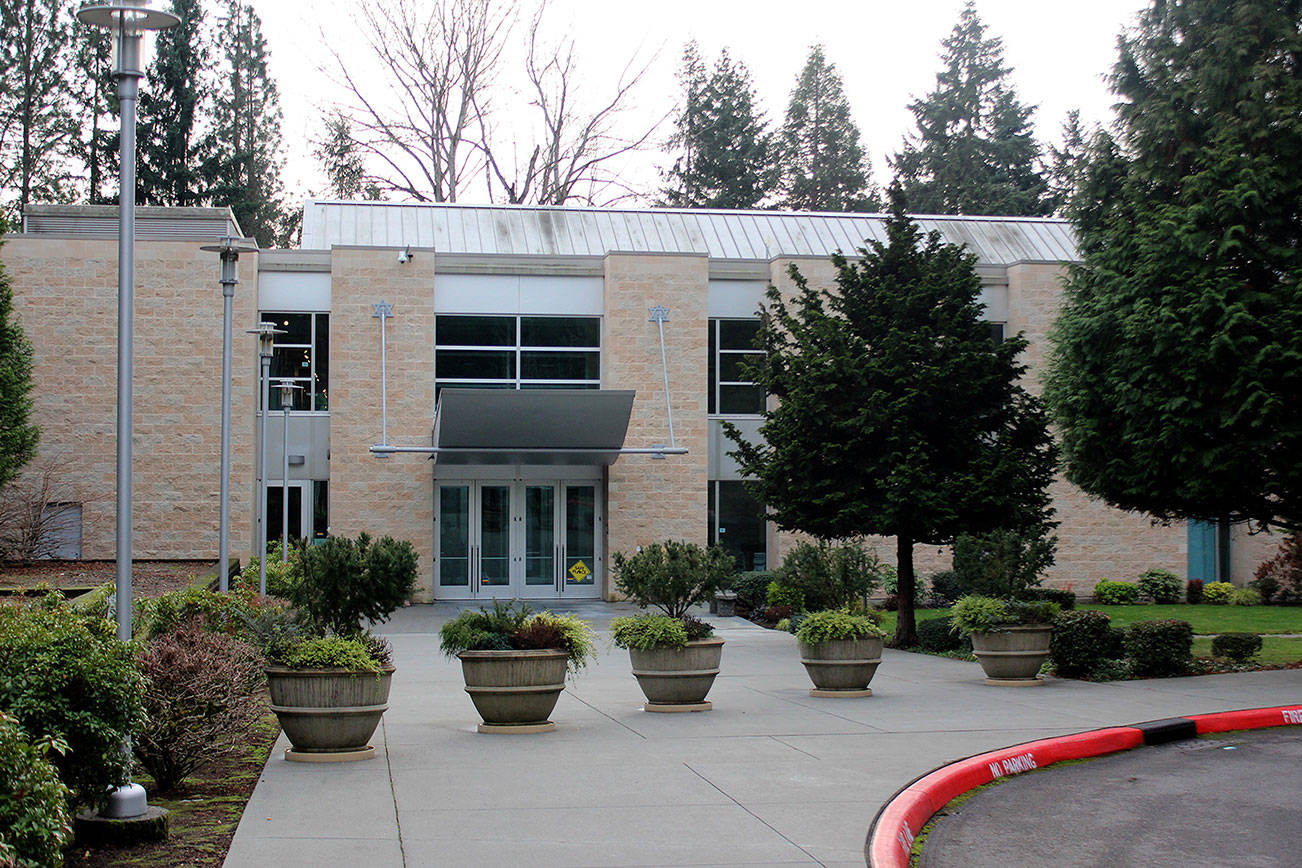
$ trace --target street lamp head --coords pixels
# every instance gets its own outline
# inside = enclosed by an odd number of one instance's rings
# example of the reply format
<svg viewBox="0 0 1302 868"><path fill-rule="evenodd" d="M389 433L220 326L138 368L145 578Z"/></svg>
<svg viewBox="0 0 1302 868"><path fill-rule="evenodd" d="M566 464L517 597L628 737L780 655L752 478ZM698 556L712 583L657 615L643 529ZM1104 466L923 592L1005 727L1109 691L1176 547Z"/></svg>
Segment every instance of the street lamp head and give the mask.
<svg viewBox="0 0 1302 868"><path fill-rule="evenodd" d="M236 268L240 254L256 252L257 248L241 244L242 239L231 236L222 236L215 245L203 245L200 249L207 252L216 252L220 254L221 268L221 282L224 296L233 296L235 283L238 283Z"/></svg>
<svg viewBox="0 0 1302 868"><path fill-rule="evenodd" d="M137 78L143 75L141 52L141 37L144 32L171 29L181 22L177 15L149 8L144 0L116 0L110 3L86 6L77 11L76 16L82 23L109 30L113 36L114 78L129 77Z"/></svg>
<svg viewBox="0 0 1302 868"><path fill-rule="evenodd" d="M293 404L294 392L304 388L290 380L281 379L277 381L276 386L280 390L280 394L282 409L288 411Z"/></svg>
<svg viewBox="0 0 1302 868"><path fill-rule="evenodd" d="M274 323L264 321L259 323L256 329L246 330L246 333L257 335L258 339L260 356L269 359L272 355L275 336L288 333L286 330L277 329Z"/></svg>

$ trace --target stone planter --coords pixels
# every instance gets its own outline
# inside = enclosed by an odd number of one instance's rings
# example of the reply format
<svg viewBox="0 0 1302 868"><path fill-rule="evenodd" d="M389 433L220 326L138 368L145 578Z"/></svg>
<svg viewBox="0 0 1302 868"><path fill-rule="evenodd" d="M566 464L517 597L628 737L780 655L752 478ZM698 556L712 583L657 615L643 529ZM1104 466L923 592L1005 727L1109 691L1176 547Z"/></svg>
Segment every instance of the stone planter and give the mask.
<svg viewBox="0 0 1302 868"><path fill-rule="evenodd" d="M310 669L302 670L270 666L266 670L271 707L292 747L286 751L286 760L306 762L339 762L366 759L374 757L374 748L368 743L386 709L394 666L386 665L379 673L333 669Z"/></svg>
<svg viewBox="0 0 1302 868"><path fill-rule="evenodd" d="M1006 686L1030 686L1044 684L1043 680L1038 677L1039 670L1049 655L1049 647L1052 628L1046 625L1012 627L1001 631L986 633L973 633L971 637L974 653L985 672L987 684Z"/></svg>
<svg viewBox="0 0 1302 868"><path fill-rule="evenodd" d="M881 638L871 637L857 640L835 640L813 644L799 643L801 660L815 687L809 691L811 696L834 697L864 697L873 695L868 685L881 661L883 642Z"/></svg>
<svg viewBox="0 0 1302 868"><path fill-rule="evenodd" d="M723 617L731 617L735 616L735 610L737 595L735 591L722 591L716 593L712 602L711 612Z"/></svg>
<svg viewBox="0 0 1302 868"><path fill-rule="evenodd" d="M688 642L687 647L661 647L645 651L634 648L629 649L633 672L647 700L643 709L649 712L679 712L708 711L713 704L705 699L718 673L724 640L719 637Z"/></svg>
<svg viewBox="0 0 1302 868"><path fill-rule="evenodd" d="M555 724L548 719L564 689L568 658L566 652L558 650L503 650L499 651L463 651L458 656L462 663L465 687L483 721L477 728L480 733L534 733L555 730Z"/></svg>

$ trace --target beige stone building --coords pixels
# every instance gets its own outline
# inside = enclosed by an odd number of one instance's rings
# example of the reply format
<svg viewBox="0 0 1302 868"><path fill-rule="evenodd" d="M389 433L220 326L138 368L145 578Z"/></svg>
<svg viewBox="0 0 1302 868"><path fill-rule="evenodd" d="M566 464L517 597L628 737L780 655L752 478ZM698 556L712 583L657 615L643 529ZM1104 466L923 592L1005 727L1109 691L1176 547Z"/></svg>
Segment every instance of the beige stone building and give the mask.
<svg viewBox="0 0 1302 868"><path fill-rule="evenodd" d="M666 538L723 543L748 570L774 567L789 544L746 493L720 427L724 419L754 433L766 398L743 374L763 293L770 283L789 290L788 264L795 262L815 286L834 279L829 255L884 236L882 218L861 215L308 202L299 250L266 250L242 256L236 297L231 552L251 552L256 538L257 355L250 329L263 319L280 328L270 375L299 386L287 415L274 389L267 416L268 536L279 538L286 496L291 538L370 532L411 540L421 557L421 600L514 597L561 600L612 597L609 554ZM140 209L137 223L135 557L205 558L217 555L221 321L217 259L198 248L237 230L228 212L209 209ZM36 420L43 432L42 454L73 463L63 507L75 521L65 551L87 558L113 558L116 209L35 205L0 253L14 280L16 312L36 348ZM1110 509L1063 482L1056 487L1060 556L1046 583L1087 593L1099 578L1127 579L1156 566L1194 577L1246 579L1275 543L1231 528L1152 524L1147 518ZM1046 336L1060 302L1060 277L1076 253L1067 225L1056 220L952 217L918 221L977 254L987 317L995 334L1026 333L1032 388L1037 389ZM921 572L947 567L947 551L919 546ZM883 559L893 558L893 543L879 540ZM288 420L288 473L281 444Z"/></svg>

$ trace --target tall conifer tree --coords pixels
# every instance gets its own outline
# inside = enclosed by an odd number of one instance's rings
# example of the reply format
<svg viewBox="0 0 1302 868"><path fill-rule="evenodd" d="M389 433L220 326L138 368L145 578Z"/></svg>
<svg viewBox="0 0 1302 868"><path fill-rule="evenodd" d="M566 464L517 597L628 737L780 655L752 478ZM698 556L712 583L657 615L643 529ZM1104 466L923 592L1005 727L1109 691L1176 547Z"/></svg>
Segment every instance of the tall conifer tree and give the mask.
<svg viewBox="0 0 1302 868"><path fill-rule="evenodd" d="M937 76L936 90L910 105L919 133L892 161L914 213L1012 215L1042 215L1050 212L1052 203L1046 201L1047 184L1036 168L1041 152L1032 135L1031 120L1034 108L1021 105L1008 79L1011 70L1004 65L1002 40L986 37L986 29L969 0L953 32L944 42L943 69Z"/></svg>
<svg viewBox="0 0 1302 868"><path fill-rule="evenodd" d="M91 204L102 204L117 201L116 184L110 193L106 187L118 164L118 125L115 120L118 112L116 89L111 74L112 37L107 30L95 27L79 27L75 32L75 52L73 94L79 131L72 143L72 154L86 169L86 200Z"/></svg>
<svg viewBox="0 0 1302 868"><path fill-rule="evenodd" d="M685 104L676 121L677 129L669 141L680 149L680 155L666 175L668 185L661 193L665 205L696 208L745 209L757 207L771 195L777 181L771 140L745 64L733 61L725 49L708 75L695 43L688 43L680 75L685 91Z"/></svg>
<svg viewBox="0 0 1302 868"><path fill-rule="evenodd" d="M40 431L29 420L32 407L30 392L32 387L31 370L33 349L14 317L12 305L12 293L8 273L0 262L0 489L4 488L35 455Z"/></svg>
<svg viewBox="0 0 1302 868"><path fill-rule="evenodd" d="M201 0L172 0L169 10L181 20L176 28L161 31L156 37L153 60L140 96L138 194L141 204L184 206L197 204L205 199L201 169L206 139L199 126L204 112L204 96L210 89L207 73L210 62L210 46L204 23L204 12Z"/></svg>
<svg viewBox="0 0 1302 868"><path fill-rule="evenodd" d="M870 162L861 145L859 130L851 118L840 75L826 59L821 45L814 45L791 95L784 124L779 134L781 208L808 211L864 211L880 209L880 200L870 178Z"/></svg>

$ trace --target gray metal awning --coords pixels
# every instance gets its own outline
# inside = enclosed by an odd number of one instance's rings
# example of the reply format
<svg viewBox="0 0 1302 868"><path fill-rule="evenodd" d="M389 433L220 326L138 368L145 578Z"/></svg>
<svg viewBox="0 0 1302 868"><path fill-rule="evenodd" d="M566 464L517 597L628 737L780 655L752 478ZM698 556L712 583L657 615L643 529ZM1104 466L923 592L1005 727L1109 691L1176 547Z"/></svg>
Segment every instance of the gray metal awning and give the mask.
<svg viewBox="0 0 1302 868"><path fill-rule="evenodd" d="M477 464L611 465L618 457L625 441L635 393L630 390L547 389L543 390L443 388L439 396L433 430L433 446L437 448L436 460L442 463Z"/></svg>

